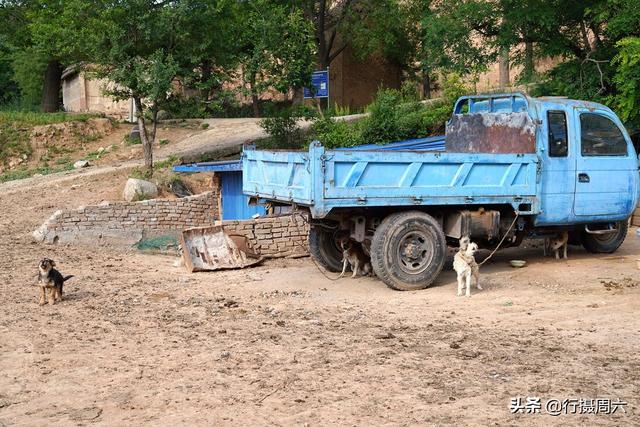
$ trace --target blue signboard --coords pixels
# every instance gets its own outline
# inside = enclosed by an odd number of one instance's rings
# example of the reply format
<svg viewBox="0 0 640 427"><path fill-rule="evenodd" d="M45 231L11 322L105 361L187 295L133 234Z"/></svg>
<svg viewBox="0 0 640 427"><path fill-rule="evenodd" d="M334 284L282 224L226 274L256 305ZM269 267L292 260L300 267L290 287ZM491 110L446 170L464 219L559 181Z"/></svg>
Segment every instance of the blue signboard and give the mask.
<svg viewBox="0 0 640 427"><path fill-rule="evenodd" d="M304 99L317 98L329 98L329 73L328 69L326 70L313 72L312 77L312 87L314 88L315 96L310 88L304 88Z"/></svg>

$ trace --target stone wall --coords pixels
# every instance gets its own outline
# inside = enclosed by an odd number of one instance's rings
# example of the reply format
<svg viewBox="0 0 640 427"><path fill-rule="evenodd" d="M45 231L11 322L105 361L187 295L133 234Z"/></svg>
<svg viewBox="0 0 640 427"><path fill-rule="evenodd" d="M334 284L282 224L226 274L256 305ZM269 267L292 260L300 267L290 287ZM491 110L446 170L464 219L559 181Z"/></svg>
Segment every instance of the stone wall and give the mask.
<svg viewBox="0 0 640 427"><path fill-rule="evenodd" d="M217 190L194 196L178 199L156 199L137 202L106 202L102 204L82 207L74 210L56 211L33 235L38 242L53 243L107 244L134 245L144 237L167 235L178 236L184 228L213 225L214 221L220 218L217 200Z"/></svg>
<svg viewBox="0 0 640 427"><path fill-rule="evenodd" d="M125 120L132 117L132 110L133 106L131 100L115 101L103 93L105 88L111 85L108 81L100 79L87 79L84 73L76 71L72 69L68 69L63 73L62 80L63 105L66 112L98 112L119 119Z"/></svg>
<svg viewBox="0 0 640 427"><path fill-rule="evenodd" d="M299 215L282 215L280 216L263 217L249 220L235 221L223 221L222 224L226 232L231 233L243 234L251 241L252 245L255 249L259 250L262 256L271 258L282 257L295 257L308 255L308 242L309 224Z"/></svg>

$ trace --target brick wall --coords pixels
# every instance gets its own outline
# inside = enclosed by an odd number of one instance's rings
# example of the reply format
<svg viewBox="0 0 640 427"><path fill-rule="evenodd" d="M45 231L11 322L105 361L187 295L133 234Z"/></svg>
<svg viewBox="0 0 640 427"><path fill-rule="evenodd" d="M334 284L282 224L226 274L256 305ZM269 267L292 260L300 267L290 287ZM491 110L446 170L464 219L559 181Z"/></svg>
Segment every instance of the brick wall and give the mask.
<svg viewBox="0 0 640 427"><path fill-rule="evenodd" d="M178 237L183 229L220 224L220 208L219 186L214 178L213 191L181 199L156 199L137 202L108 202L98 205L86 206L71 210L57 211L32 234L38 242L51 243L71 243L75 244L133 246L144 238L169 235ZM244 234L249 238L254 248L260 251L261 255L268 258L308 256L308 223L299 215L279 215L246 220L221 221L226 231L230 233Z"/></svg>
<svg viewBox="0 0 640 427"><path fill-rule="evenodd" d="M98 205L86 206L73 210L57 211L37 230L33 234L37 241L49 243L125 244L132 245L141 240L143 236L173 235L178 236L184 228L210 225L219 218L217 192L213 191L194 196L178 199L156 199L137 202L109 202Z"/></svg>
<svg viewBox="0 0 640 427"><path fill-rule="evenodd" d="M264 217L250 220L236 221L223 221L222 224L228 233L233 233L244 234L251 242L254 248L260 251L262 256L271 258L280 257L295 257L308 255L308 237L309 227L307 222L303 218L298 215L284 215L280 216Z"/></svg>

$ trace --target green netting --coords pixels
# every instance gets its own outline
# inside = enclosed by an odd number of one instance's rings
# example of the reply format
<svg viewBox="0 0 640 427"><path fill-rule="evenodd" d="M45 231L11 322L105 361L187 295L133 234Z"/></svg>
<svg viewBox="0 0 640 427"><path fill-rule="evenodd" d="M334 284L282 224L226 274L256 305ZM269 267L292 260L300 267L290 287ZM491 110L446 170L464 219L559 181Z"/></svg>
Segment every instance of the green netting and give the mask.
<svg viewBox="0 0 640 427"><path fill-rule="evenodd" d="M179 244L177 239L175 236L167 235L159 236L145 238L141 239L136 246L138 250L147 251L177 251Z"/></svg>

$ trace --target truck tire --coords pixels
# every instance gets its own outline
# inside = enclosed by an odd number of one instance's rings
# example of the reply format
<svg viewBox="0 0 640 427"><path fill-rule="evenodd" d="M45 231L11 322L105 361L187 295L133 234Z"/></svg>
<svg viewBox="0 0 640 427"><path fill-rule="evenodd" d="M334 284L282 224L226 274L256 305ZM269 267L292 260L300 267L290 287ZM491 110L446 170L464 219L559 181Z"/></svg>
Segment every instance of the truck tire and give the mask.
<svg viewBox="0 0 640 427"><path fill-rule="evenodd" d="M317 263L330 272L342 272L342 253L336 242L334 231L326 230L320 227L315 227L311 226L309 233L309 243L310 253Z"/></svg>
<svg viewBox="0 0 640 427"><path fill-rule="evenodd" d="M582 245L589 253L613 253L619 248L625 239L628 229L628 220L617 222L617 232L613 233L600 235L587 233L586 231L582 231Z"/></svg>
<svg viewBox="0 0 640 427"><path fill-rule="evenodd" d="M445 238L441 225L431 216L421 211L409 211L389 215L381 223L374 233L371 248L371 257L372 267L377 276L390 287L396 290L417 290L426 288L434 281L442 269L445 262L447 247Z"/></svg>

